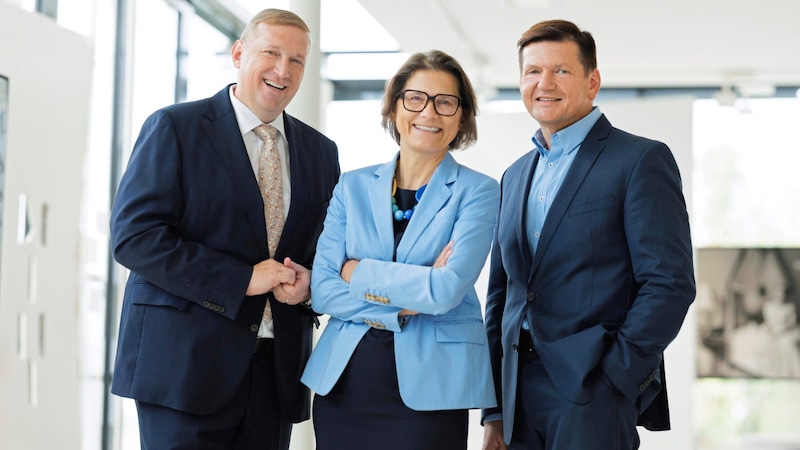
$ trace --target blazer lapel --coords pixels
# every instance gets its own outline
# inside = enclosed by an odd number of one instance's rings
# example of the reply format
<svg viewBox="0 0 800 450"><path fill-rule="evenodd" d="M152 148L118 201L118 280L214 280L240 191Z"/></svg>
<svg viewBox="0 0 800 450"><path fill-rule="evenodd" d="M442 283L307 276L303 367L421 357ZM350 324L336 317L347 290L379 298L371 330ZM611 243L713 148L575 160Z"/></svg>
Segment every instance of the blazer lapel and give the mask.
<svg viewBox="0 0 800 450"><path fill-rule="evenodd" d="M308 201L309 194L308 183L313 177L315 161L303 154L304 142L304 133L296 124L295 119L284 112L284 129L287 135L290 172L291 198L289 209L277 251L279 254L287 242L292 242L292 235L298 228L297 223L303 219L304 213L304 206Z"/></svg>
<svg viewBox="0 0 800 450"><path fill-rule="evenodd" d="M402 237L397 250L397 262L404 262L413 247L424 231L449 199L452 194L451 186L456 180L458 172L458 165L452 155L448 152L433 174L408 226Z"/></svg>
<svg viewBox="0 0 800 450"><path fill-rule="evenodd" d="M516 199L511 203L515 209L521 216L519 220L515 220L517 240L520 244L520 250L525 260L525 266L530 268L532 260L531 250L527 235L527 200L531 187L533 176L539 157L538 151L535 148L520 169L520 176L515 178L519 183L519 189L513 190ZM506 190L510 187L506 185Z"/></svg>
<svg viewBox="0 0 800 450"><path fill-rule="evenodd" d="M378 236L378 244L381 250L383 260L387 261L391 261L394 253L394 232L390 198L397 156L390 162L379 166L374 173L375 178L367 188L370 205L370 209L373 215L373 220Z"/></svg>
<svg viewBox="0 0 800 450"><path fill-rule="evenodd" d="M229 85L209 99L207 107L204 112L202 125L213 149L226 169L239 196L244 205L253 233L259 235L263 235L264 239L258 239L259 247L263 254L268 254L265 232L266 228L263 210L263 202L255 175L249 160L229 96Z"/></svg>
<svg viewBox="0 0 800 450"><path fill-rule="evenodd" d="M555 233L575 195L582 184L586 176L605 146L602 140L606 138L610 129L610 123L602 115L577 151L575 158L549 210L544 223L541 236L534 259L529 278L532 280L550 244Z"/></svg>

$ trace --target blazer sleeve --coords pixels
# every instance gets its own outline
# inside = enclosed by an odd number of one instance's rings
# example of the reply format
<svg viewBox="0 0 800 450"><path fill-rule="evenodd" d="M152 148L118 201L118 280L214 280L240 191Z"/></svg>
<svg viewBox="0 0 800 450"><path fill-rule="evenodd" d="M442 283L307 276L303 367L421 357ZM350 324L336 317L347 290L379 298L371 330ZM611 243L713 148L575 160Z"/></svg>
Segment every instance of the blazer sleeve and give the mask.
<svg viewBox="0 0 800 450"><path fill-rule="evenodd" d="M502 343L502 323L506 300L508 276L503 266L501 248L498 237L499 226L494 229L490 261L490 266L485 311L485 324L487 335L496 397L498 405L494 408L487 408L482 411L481 422L490 419L502 419L502 358L503 354ZM499 224L500 211L498 208L497 215ZM500 203L502 205L502 187ZM501 187L505 177L501 181Z"/></svg>
<svg viewBox="0 0 800 450"><path fill-rule="evenodd" d="M636 398L647 386L648 374L658 370L664 349L676 337L689 307L695 296L695 287L692 252L688 215L683 195L679 171L668 146L656 142L643 151L632 172L624 203L624 226L634 277L638 290L624 322L617 332L615 341L601 363L604 371L627 397Z"/></svg>
<svg viewBox="0 0 800 450"><path fill-rule="evenodd" d="M119 187L111 212L111 244L114 257L121 264L154 285L173 295L201 304L206 300L225 307L217 311L232 319L236 317L252 273L252 266L204 243L199 234L195 240L186 230L191 226L202 227L202 224L185 224L184 211L187 201L184 195L183 183L200 182L199 178L183 172L181 149L178 131L169 112L161 110L149 117L144 124ZM209 195L208 187L196 185L191 195Z"/></svg>
<svg viewBox="0 0 800 450"><path fill-rule="evenodd" d="M499 188L496 180L486 177L473 189L467 189L459 195L457 211L452 220L450 240L454 243L452 254L444 267L436 268L427 265L363 259L353 273L350 286L350 297L364 299L367 304L379 304L381 298L386 299L391 305L425 314L438 315L446 313L461 303L469 289L473 289L490 249L492 232L495 226L496 214L499 203ZM428 245L426 250L430 261L434 261L443 248L429 243L437 240L421 238L416 245ZM445 227L437 228L429 226L428 230L441 233ZM470 183L471 179L465 178L455 182Z"/></svg>
<svg viewBox="0 0 800 450"><path fill-rule="evenodd" d="M455 243L453 252L445 267L434 269L427 265L386 261L367 258L361 259L348 284L340 276L341 265L349 257L346 253L346 225L348 220L344 195L345 175L335 189L318 247L312 276L313 302L315 310L345 321L362 322L366 319L381 321L388 330L400 331L397 315L401 308L427 314L443 314L459 304L480 273L488 253L499 197L499 190L495 181L487 177L470 195L464 196L456 214L451 219L452 239ZM442 249L430 247L426 251L426 260L433 261ZM416 245L424 245L427 240L422 237Z"/></svg>
<svg viewBox="0 0 800 450"><path fill-rule="evenodd" d="M397 315L402 308L367 304L351 298L349 292L349 284L340 277L341 268L347 259L346 241L347 229L347 213L344 184L346 183L348 174L344 173L335 187L328 208L323 229L317 244L317 250L312 269L311 289L312 293L312 306L315 312L332 316L346 321L363 322L365 318L383 323L387 330L399 331L400 327Z"/></svg>

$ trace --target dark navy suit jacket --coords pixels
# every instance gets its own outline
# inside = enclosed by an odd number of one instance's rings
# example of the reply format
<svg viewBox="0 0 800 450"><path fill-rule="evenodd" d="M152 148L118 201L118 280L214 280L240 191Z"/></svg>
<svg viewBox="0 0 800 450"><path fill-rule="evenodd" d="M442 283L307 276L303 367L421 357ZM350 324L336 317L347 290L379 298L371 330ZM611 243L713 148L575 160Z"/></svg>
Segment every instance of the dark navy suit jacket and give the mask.
<svg viewBox="0 0 800 450"><path fill-rule="evenodd" d="M501 184L502 198L492 255L486 310L486 323L500 408L484 410L484 417L503 411L505 441L509 443L514 423L518 361L516 351L523 315L528 314L542 364L563 396L578 404L591 400L598 377L607 376L614 386L640 407L640 424L652 429L669 429L663 358L664 348L674 339L695 296L692 251L688 219L678 167L667 145L616 130L603 115L583 142L546 217L535 256L531 253L525 230L527 196L538 157L536 150L526 154L507 169Z"/></svg>
<svg viewBox="0 0 800 450"><path fill-rule="evenodd" d="M247 374L265 302L270 300L273 312L278 395L285 419L298 422L309 418L310 392L299 380L311 350L313 314L301 306L288 306L275 301L271 294L249 297L245 295L254 264L268 258L263 203L226 87L211 98L170 106L154 113L145 121L117 193L111 215L112 250L116 261L131 270L124 295L112 393L195 414L209 414L226 403ZM281 261L287 256L310 269L328 203L340 172L336 145L318 131L284 113L291 174L291 203L275 259Z"/></svg>

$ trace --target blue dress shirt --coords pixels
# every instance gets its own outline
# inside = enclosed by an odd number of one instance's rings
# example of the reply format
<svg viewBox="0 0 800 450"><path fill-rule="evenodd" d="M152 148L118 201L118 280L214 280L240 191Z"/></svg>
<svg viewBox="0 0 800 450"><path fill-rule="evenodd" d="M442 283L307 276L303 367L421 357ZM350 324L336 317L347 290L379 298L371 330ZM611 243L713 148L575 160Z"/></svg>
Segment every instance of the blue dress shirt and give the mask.
<svg viewBox="0 0 800 450"><path fill-rule="evenodd" d="M529 244L531 248L531 255L535 254L542 228L549 209L573 161L578 149L590 131L602 114L596 105L589 114L570 126L553 134L549 151L545 146L546 144L541 128L537 131L532 139L539 153L539 160L536 166L527 202L526 231Z"/></svg>
<svg viewBox="0 0 800 450"><path fill-rule="evenodd" d="M531 248L531 255L535 255L543 225L550 207L575 157L580 146L590 131L602 114L596 105L591 112L575 123L553 134L551 138L550 150L545 147L546 143L541 128L536 132L532 139L539 153L539 159L535 169L527 201L527 210L525 227L529 244ZM522 328L526 330L530 329L527 317L522 321Z"/></svg>

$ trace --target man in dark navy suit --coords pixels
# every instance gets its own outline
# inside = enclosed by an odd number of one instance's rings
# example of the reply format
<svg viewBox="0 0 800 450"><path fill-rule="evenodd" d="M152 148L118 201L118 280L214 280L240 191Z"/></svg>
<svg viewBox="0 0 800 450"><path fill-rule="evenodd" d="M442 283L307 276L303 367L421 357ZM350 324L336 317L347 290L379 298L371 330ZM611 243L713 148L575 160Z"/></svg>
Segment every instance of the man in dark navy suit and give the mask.
<svg viewBox="0 0 800 450"><path fill-rule="evenodd" d="M536 148L512 164L503 175L501 204L492 255L486 310L486 321L499 407L483 411L484 449L565 450L631 450L639 447L637 423L653 430L669 429L663 352L679 331L695 293L689 224L678 168L669 148L663 143L635 136L613 127L593 102L601 86L593 36L567 21L554 20L535 24L519 39L520 89L525 107L541 128L532 138Z"/></svg>
<svg viewBox="0 0 800 450"><path fill-rule="evenodd" d="M115 199L110 223L114 258L131 271L124 296L112 393L136 399L142 449L288 449L292 424L309 419L310 393L299 381L311 349L314 314L308 307L310 270L330 195L340 173L336 145L322 134L284 112L300 86L310 46L310 31L302 19L288 11L268 9L255 16L232 47L232 62L238 70L238 83L227 86L211 98L167 107L152 114L143 125ZM283 231L268 232L264 197L258 181L260 151L268 140L279 158L271 172L281 188L275 198L282 207ZM273 134L267 140L255 130L270 126Z"/></svg>

